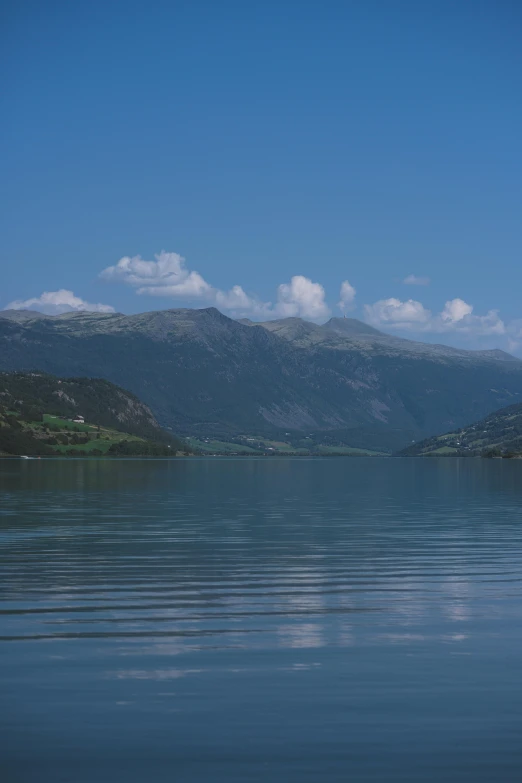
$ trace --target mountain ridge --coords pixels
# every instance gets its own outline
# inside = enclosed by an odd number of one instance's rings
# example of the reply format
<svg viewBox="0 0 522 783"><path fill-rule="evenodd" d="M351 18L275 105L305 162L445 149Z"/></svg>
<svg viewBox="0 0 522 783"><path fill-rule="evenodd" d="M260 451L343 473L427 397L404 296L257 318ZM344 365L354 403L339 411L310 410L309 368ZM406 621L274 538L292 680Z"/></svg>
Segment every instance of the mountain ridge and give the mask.
<svg viewBox="0 0 522 783"><path fill-rule="evenodd" d="M89 311L76 311L53 315L31 310L0 310L0 318L19 323L38 321L64 322L69 325L74 322L83 325L98 323L104 326L111 323L116 326L125 322L129 324L138 324L145 319L156 318L159 322L173 316L178 320L181 315L200 313L225 322L234 322L243 326L261 327L270 332L279 333L298 331L304 334L315 334L328 335L332 333L350 339L377 340L394 347L402 347L409 346L413 349L436 353L443 351L469 358L486 357L522 363L522 360L499 348L489 349L466 349L458 348L441 343L427 343L386 333L358 319L343 317L332 317L322 325L302 318L293 316L265 321L253 321L247 318L231 319L214 306L205 308L171 308L128 315L120 312L108 313L101 313Z"/></svg>
<svg viewBox="0 0 522 783"><path fill-rule="evenodd" d="M355 319L332 319L323 326L295 318L261 323L235 321L214 308L175 308L131 315L82 312L56 316L0 311L0 370L39 370L63 376L78 375L101 377L128 389L149 405L163 427L190 437L270 436L276 439L288 432L343 433L344 444L364 448L369 440L377 450L394 451L412 441L461 426L472 417L478 418L522 397L522 361L498 351L471 351L411 341L387 335Z"/></svg>

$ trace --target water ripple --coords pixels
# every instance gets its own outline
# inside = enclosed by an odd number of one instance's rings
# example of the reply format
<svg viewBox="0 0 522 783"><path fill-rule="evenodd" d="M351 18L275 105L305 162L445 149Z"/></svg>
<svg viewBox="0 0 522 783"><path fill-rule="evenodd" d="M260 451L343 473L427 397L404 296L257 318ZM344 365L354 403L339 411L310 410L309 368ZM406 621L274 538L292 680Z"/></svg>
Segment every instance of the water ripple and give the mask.
<svg viewBox="0 0 522 783"><path fill-rule="evenodd" d="M326 779L314 762L333 747L344 759L362 751L371 736L393 769L393 761L416 741L433 759L459 745L463 770L502 726L505 757L522 762L515 738L522 727L515 695L522 687L519 662L522 641L522 464L484 463L484 461L298 460L153 462L40 461L7 470L0 465L0 652L4 663L0 678L12 723L0 726L12 738L10 748L22 748L26 732L44 755L47 741L59 756L60 737L68 738L74 747L104 746L104 730L120 750L125 736L149 753L160 753L179 736L178 754L197 744L235 754L238 744L264 738L264 757L277 757L280 735L301 774L292 779ZM297 760L316 749L309 761L317 776L306 778ZM186 760L187 780L199 780L192 762ZM133 717L133 724L113 716L116 708ZM477 715L483 716L471 742L466 726L476 726ZM151 732L136 732L144 714ZM245 725L255 725L255 734L245 735Z"/></svg>

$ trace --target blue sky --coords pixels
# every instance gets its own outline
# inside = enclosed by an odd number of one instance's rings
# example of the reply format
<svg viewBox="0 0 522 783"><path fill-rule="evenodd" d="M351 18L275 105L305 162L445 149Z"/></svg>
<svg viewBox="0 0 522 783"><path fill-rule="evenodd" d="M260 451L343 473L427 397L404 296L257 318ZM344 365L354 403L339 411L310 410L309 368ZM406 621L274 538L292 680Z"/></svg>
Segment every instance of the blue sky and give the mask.
<svg viewBox="0 0 522 783"><path fill-rule="evenodd" d="M475 347L497 345L520 353L522 344L521 263L522 135L520 4L509 0L461 2L348 2L202 2L19 2L4 6L0 60L6 90L0 100L4 119L0 307L23 306L55 312L101 304L125 312L214 304L229 314L258 318L298 315L319 320L344 311L387 330L421 339Z"/></svg>

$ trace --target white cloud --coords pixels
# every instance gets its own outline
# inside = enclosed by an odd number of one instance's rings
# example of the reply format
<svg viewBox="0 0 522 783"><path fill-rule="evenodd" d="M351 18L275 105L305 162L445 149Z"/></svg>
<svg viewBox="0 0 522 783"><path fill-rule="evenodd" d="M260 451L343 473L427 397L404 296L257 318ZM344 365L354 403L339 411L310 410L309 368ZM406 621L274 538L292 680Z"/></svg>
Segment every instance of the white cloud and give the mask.
<svg viewBox="0 0 522 783"><path fill-rule="evenodd" d="M426 309L420 302L410 299L404 302L394 298L378 301L372 305L365 305L364 308L366 316L366 320L370 323L377 326L394 326L400 328L419 328L423 325L428 323L432 317L431 311Z"/></svg>
<svg viewBox="0 0 522 783"><path fill-rule="evenodd" d="M434 315L419 302L411 299L404 302L397 299L392 298L385 300L381 300L371 305L365 305L366 320L373 325L379 327L388 327L411 331L438 333L444 333L457 332L477 337L481 336L502 335L506 334L506 326L499 316L497 310L491 310L483 316L473 315L473 306L458 298L446 302L442 311Z"/></svg>
<svg viewBox="0 0 522 783"><path fill-rule="evenodd" d="M440 315L436 319L434 331L457 331L466 333L475 336L504 335L506 332L506 327L504 323L500 318L497 310L490 310L484 315L473 315L473 307L461 299L457 298L446 303Z"/></svg>
<svg viewBox="0 0 522 783"><path fill-rule="evenodd" d="M355 296L356 294L356 289L350 284L348 280L342 281L340 292L340 300L336 306L344 312L354 307Z"/></svg>
<svg viewBox="0 0 522 783"><path fill-rule="evenodd" d="M418 276L411 274L404 278L403 283L409 285L425 286L430 284L430 278L425 276Z"/></svg>
<svg viewBox="0 0 522 783"><path fill-rule="evenodd" d="M41 296L24 300L16 300L8 304L6 310L12 309L19 310L26 309L38 311L50 315L55 315L70 312L86 311L104 313L116 312L112 306L99 303L90 303L76 296L71 290L59 289L61 290L50 292L43 292Z"/></svg>
<svg viewBox="0 0 522 783"><path fill-rule="evenodd" d="M100 275L104 280L122 282L134 288L138 294L199 302L216 307L234 317L248 316L258 320L288 317L298 317L321 322L331 315L323 286L302 275L294 275L290 281L279 285L273 302L262 300L248 293L238 284L225 291L212 285L197 271L188 269L184 258L179 254L162 251L150 262L138 256L121 258L118 263L105 269ZM522 329L516 330L504 324L496 310L491 310L484 315L475 315L472 306L459 297L448 301L439 313L434 313L417 300L389 298L364 306L365 319L374 326L419 333L456 334L480 337L508 336L514 341L522 340ZM356 290L346 279L341 285L338 307L345 312L354 306ZM411 285L428 285L429 279L411 275L404 279L404 283ZM105 306L92 304L91 308Z"/></svg>
<svg viewBox="0 0 522 783"><path fill-rule="evenodd" d="M154 261L147 261L138 256L121 258L116 265L108 267L100 273L100 277L105 280L123 282L135 288L140 295L158 296L172 298L199 299L227 310L236 310L240 312L263 311L264 304L248 296L240 286L236 285L227 292L216 288L209 284L198 272L187 269L185 260L180 254L163 251L156 255Z"/></svg>
<svg viewBox="0 0 522 783"><path fill-rule="evenodd" d="M265 307L264 303L258 302L251 297L247 295L241 286L235 285L227 292L216 289L212 289L212 297L215 301L215 304L220 308L228 310L253 311L258 308L261 313Z"/></svg>
<svg viewBox="0 0 522 783"><path fill-rule="evenodd" d="M124 282L138 289L136 293L162 296L199 297L207 296L212 291L212 287L196 272L188 271L185 266L185 259L177 253L167 253L163 251L155 257L156 261L147 261L138 256L121 258L115 266L110 266L101 272L100 277L107 280Z"/></svg>
<svg viewBox="0 0 522 783"><path fill-rule="evenodd" d="M456 322L461 321L467 316L472 314L473 307L460 298L456 298L446 302L444 308L441 313L441 318L443 322L453 324Z"/></svg>
<svg viewBox="0 0 522 783"><path fill-rule="evenodd" d="M246 293L241 286L235 285L226 292L211 285L196 271L187 270L185 259L177 253L168 253L163 251L152 261L143 260L140 256L124 257L115 265L104 269L100 276L105 280L123 282L135 288L138 294L174 298L200 300L218 307L229 312L236 317L246 315L269 318L295 316L318 320L328 317L330 311L325 301L325 292L323 287L307 278L299 275L292 277L290 283L281 284L277 290L277 300L274 304L262 301Z"/></svg>
<svg viewBox="0 0 522 783"><path fill-rule="evenodd" d="M290 284L282 284L278 287L277 302L274 308L274 313L282 317L298 316L315 320L326 318L330 315L330 310L325 301L325 291L322 285L315 283L303 276L298 275L291 278Z"/></svg>

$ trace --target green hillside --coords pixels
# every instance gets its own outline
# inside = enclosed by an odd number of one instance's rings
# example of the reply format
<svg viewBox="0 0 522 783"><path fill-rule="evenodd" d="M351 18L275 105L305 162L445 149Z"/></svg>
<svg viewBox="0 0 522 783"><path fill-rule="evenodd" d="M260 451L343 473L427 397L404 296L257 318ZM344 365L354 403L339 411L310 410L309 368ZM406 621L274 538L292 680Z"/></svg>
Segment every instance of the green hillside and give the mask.
<svg viewBox="0 0 522 783"><path fill-rule="evenodd" d="M516 404L501 409L480 420L466 427L441 435L423 440L412 445L400 452L400 456L522 456L522 404Z"/></svg>
<svg viewBox="0 0 522 783"><path fill-rule="evenodd" d="M39 373L0 373L0 455L41 455L100 456L104 455L141 456L167 456L193 451L190 447L162 430L148 408L133 395L105 380L85 378L61 378Z"/></svg>

